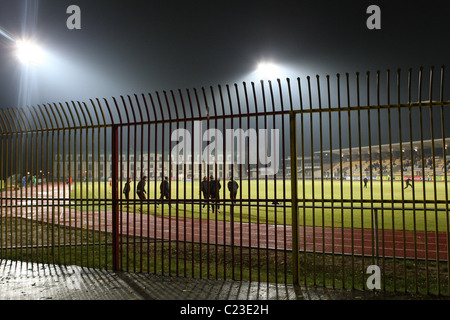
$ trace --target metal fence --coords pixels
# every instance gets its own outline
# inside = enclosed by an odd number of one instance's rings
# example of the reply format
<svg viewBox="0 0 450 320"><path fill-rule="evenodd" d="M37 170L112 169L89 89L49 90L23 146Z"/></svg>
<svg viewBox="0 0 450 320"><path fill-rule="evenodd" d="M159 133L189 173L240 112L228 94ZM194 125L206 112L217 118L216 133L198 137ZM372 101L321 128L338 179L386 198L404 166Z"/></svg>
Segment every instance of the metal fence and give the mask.
<svg viewBox="0 0 450 320"><path fill-rule="evenodd" d="M450 161L446 154L450 102L444 90L444 70L444 66L437 72L433 70L372 72L320 77L265 81L196 89L175 90L84 102L55 103L17 109L0 109L1 160L0 164L1 206L0 258L192 277L261 281L335 287L449 295L449 246L448 173ZM238 183L236 194L230 193L231 180Z"/></svg>

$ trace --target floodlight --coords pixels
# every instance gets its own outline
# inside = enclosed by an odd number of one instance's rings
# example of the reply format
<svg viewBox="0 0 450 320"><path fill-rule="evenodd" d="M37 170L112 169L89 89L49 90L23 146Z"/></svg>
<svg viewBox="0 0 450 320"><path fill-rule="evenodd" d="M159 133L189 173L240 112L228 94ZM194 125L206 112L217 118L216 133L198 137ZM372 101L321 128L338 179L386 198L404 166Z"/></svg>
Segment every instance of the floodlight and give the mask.
<svg viewBox="0 0 450 320"><path fill-rule="evenodd" d="M268 62L262 62L258 64L257 72L260 77L267 78L267 79L279 77L281 72L279 67L276 65L272 63Z"/></svg>
<svg viewBox="0 0 450 320"><path fill-rule="evenodd" d="M18 40L20 41L16 41L17 51L17 56L20 61L26 65L39 65L44 63L46 56L44 51L38 46L28 41L22 41Z"/></svg>

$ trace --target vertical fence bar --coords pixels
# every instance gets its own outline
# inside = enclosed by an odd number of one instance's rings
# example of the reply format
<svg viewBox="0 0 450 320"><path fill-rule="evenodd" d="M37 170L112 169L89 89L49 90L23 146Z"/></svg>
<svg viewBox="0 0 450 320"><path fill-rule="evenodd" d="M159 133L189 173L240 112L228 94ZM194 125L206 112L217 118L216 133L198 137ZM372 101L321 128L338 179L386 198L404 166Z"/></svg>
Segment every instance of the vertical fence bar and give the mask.
<svg viewBox="0 0 450 320"><path fill-rule="evenodd" d="M400 88L401 78L400 80L401 71L399 68L397 71L397 108L398 122L399 144L400 170L400 183L401 195L402 217L403 241L403 253L404 257L403 261L404 275L404 292L407 292L408 285L407 284L408 277L407 276L407 272L406 237L406 224L405 201L405 194L402 185L404 178L404 161L403 159L404 155L403 144L402 121L402 115L400 106L401 102L400 96Z"/></svg>
<svg viewBox="0 0 450 320"><path fill-rule="evenodd" d="M282 189L283 189L282 193L283 203L282 201L283 209L283 236L284 240L283 245L284 250L283 251L283 261L284 283L288 283L287 274L287 219L286 196L287 198L286 191L286 164L285 143L285 139L282 139L282 163L281 161L282 169L282 178L283 184ZM284 107L282 89L280 79L277 79L280 98L281 111L285 111ZM284 136L285 130L285 116L284 113L281 117L281 129ZM274 183L278 183L277 179Z"/></svg>
<svg viewBox="0 0 450 320"><path fill-rule="evenodd" d="M215 174L216 188L215 186L217 200L219 201L221 192L218 187L220 183L221 178L218 172L220 164L218 154L220 151L216 147L214 157L214 162ZM210 232L211 228L210 223L208 217L208 226L210 229L208 229L208 247L207 260L208 268L207 266L208 274L208 279L210 274L214 274L210 269L211 262L210 261L211 256L210 247L211 239ZM214 129L217 130L218 126L218 116L213 89L211 86L210 89L213 111L214 109L215 124ZM217 237L217 224L220 212L219 207L219 202L217 202L215 209L215 215L213 219L214 223L214 232ZM206 108L211 111L211 106L207 103L206 92L202 87ZM216 254L213 256L217 257L217 241L215 241L214 249ZM225 214L227 210L226 204L226 203L222 206L224 214ZM223 191L223 198L225 201L225 184L222 193ZM216 273L217 278L217 269L215 269ZM240 264L241 268L242 268L242 263ZM208 140L210 138L208 135Z"/></svg>
<svg viewBox="0 0 450 320"><path fill-rule="evenodd" d="M314 123L313 112L313 105L311 87L311 83L310 76L307 76L307 85L309 102L310 140L310 154L311 176L311 204L312 226L312 247L313 245L312 253L313 257L312 262L313 266L313 285L316 286L316 273L317 269L316 262L316 221L315 217L316 209L315 184L315 178L314 167L315 163L314 158L314 128L313 121ZM304 156L303 159L304 162Z"/></svg>
<svg viewBox="0 0 450 320"><path fill-rule="evenodd" d="M124 227L124 215L123 211L121 210L119 215L120 227L119 247L120 257L119 261L120 269L125 268L128 272L129 266L129 261L128 257L129 243L128 227L129 221L130 210L131 209L127 208L126 213L126 224ZM120 171L118 178L122 177L124 169L124 146L123 146L125 138L124 135L124 127L120 125L120 131L118 134L120 143L119 144L117 153L119 158L118 163ZM129 165L130 165L129 158L129 143L125 146L127 147L126 160L126 174L129 175L130 174ZM113 169L111 166L111 172L110 172L107 184L109 185L107 193L111 193L111 199L112 197L112 173ZM123 123L120 110L118 106L115 97L114 99L114 103L119 116L120 123ZM134 174L133 179L134 190L136 190L136 177ZM136 203L134 200L132 206L133 210L136 210ZM125 129L127 129L127 140L129 136L129 126ZM127 231L128 232L123 232L125 226ZM111 161L113 157L113 153L111 153ZM126 112L127 121L128 119L128 113ZM114 140L112 139L111 143L114 144ZM112 132L112 138L114 135ZM124 233L125 233L125 240L124 237ZM122 193L121 196L122 199Z"/></svg>
<svg viewBox="0 0 450 320"><path fill-rule="evenodd" d="M389 165L388 182L390 182L391 193L390 194L392 202L395 198L394 193L394 186L393 179L394 181L393 164L393 160L392 156L393 152L392 142L391 121L391 114L390 91L390 71L388 68L387 73L387 87L388 123L389 152ZM393 278L394 291L397 291L397 287L396 276L397 275L396 268L397 261L396 254L396 238L395 229L396 231L395 222L395 216L394 203L391 203L391 216L392 228L393 258L392 260L394 277Z"/></svg>
<svg viewBox="0 0 450 320"><path fill-rule="evenodd" d="M358 131L358 140L359 162L359 168L360 190L360 205L361 209L360 213L361 221L360 225L361 231L361 261L362 259L361 268L361 272L364 273L365 271L365 252L364 239L365 241L364 233L365 235L364 228L364 203L363 180L363 175L362 144L361 121L361 116L360 93L360 89L359 72L356 72L356 83L357 105L357 109ZM364 277L361 277L361 284L362 288L365 288L365 284Z"/></svg>
<svg viewBox="0 0 450 320"><path fill-rule="evenodd" d="M275 247L274 252L275 270L274 268L275 274L275 282L278 283L278 224L278 215L279 211L277 207L278 207L277 184L277 173L275 170L273 177L273 191L274 197L273 201L274 207L274 215L275 233L274 237ZM275 113L276 109L275 107L275 103L273 95L273 90L270 82L270 90L272 105L272 111ZM277 166L275 162L279 161L274 154L271 154L272 160L272 165L276 168ZM274 131L276 128L276 115L274 114L272 117L272 124ZM270 136L266 132L266 140L271 139L271 145L273 141ZM268 148L266 148L266 156L267 154ZM269 274L269 268L266 272ZM271 150L275 150L273 147L273 145ZM266 142L267 145L269 144Z"/></svg>
<svg viewBox="0 0 450 320"><path fill-rule="evenodd" d="M37 188L38 166L38 157L39 157L37 152L38 148L39 135L38 130L39 130L38 123L35 116L33 112L34 108L33 110L30 106L29 110L34 122L36 131L35 138L35 143L31 147L31 153L36 155L35 157L31 156L32 163L31 170L32 174L35 179L32 178L32 193L36 196L31 198L34 199L35 203L32 207L32 214L35 218L36 222L38 221L38 199ZM36 249L39 241L38 234L38 223L36 223L36 227L31 229L31 238L37 241L35 243ZM35 250L36 260L38 255L38 250ZM34 254L31 255L33 260ZM36 231L34 236L33 231Z"/></svg>
<svg viewBox="0 0 450 320"><path fill-rule="evenodd" d="M96 244L95 243L96 239L95 234L95 206L97 202L95 195L95 167L94 163L95 155L95 125L89 109L83 101L83 105L88 115L90 120L91 126L90 131L88 128L88 132L90 132L91 138L88 140L91 145L91 153L88 157L88 164L86 170L87 171L86 176L87 184L89 184L90 182L91 192L92 195L86 194L91 200L91 224L89 228L89 206L87 211L88 213L87 223L90 236L92 240L91 241L92 267L96 266L95 248ZM89 249L88 251L88 258L89 256Z"/></svg>
<svg viewBox="0 0 450 320"><path fill-rule="evenodd" d="M230 238L233 240L235 229L233 223L235 216L235 199L232 199L230 203L229 208L226 203L224 203L223 216L223 224L222 229L223 235L223 254L222 252L223 260L223 278L225 279L228 277L226 269L226 264L228 260L228 255L230 251L233 256L234 254L234 249L228 250L226 238L227 229L226 217L228 213L230 223L229 227L230 233ZM223 152L224 192L224 200L225 198L225 191L226 179L234 179L234 141L226 141L226 135L225 137L223 147ZM218 87L220 100L222 108L222 115L226 115L224 99L224 94L220 85ZM233 106L230 94L229 86L226 86L226 91L228 99L227 109L233 115ZM222 124L224 131L227 126L227 120L229 121L232 130L234 127L234 120L233 118L229 120L224 117L223 118ZM227 158L227 149L232 150L230 159ZM225 168L227 168L231 168L228 172L229 176L225 176ZM235 83L236 91L238 86ZM251 271L248 276L251 278ZM245 90L245 81L243 84ZM200 180L201 176L199 176Z"/></svg>
<svg viewBox="0 0 450 320"><path fill-rule="evenodd" d="M444 120L445 113L444 112L444 95L443 97L444 89L444 66L441 67L440 92L440 108L441 128L442 144L444 164L444 180L445 188L444 186L445 194L445 213L447 245L447 284L448 286L447 291L447 295L450 295L450 230L449 209L448 186L448 176L447 153L448 145L446 139Z"/></svg>
<svg viewBox="0 0 450 320"><path fill-rule="evenodd" d="M332 250L331 254L332 268L332 287L335 288L335 227L335 223L334 190L334 178L335 178L333 162L333 140L332 127L333 129L332 122L332 112L329 112L328 119L329 132L330 150L330 156L329 160L330 166L330 172L331 184L330 188L331 196L331 232ZM328 74L326 78L327 80L327 88L328 104L328 108L331 108L331 102L330 81L330 77Z"/></svg>
<svg viewBox="0 0 450 320"><path fill-rule="evenodd" d="M42 195L44 194L43 185L43 178L42 174L43 170L42 170L44 162L44 150L43 152L44 144L44 130L42 130L40 136L40 149L39 153L40 157L40 166L39 164L37 169L38 181L38 185L39 183L39 175L41 178L41 185L40 187L41 197L37 197L40 201L41 217L41 221L44 221L44 200ZM41 224L41 233L40 231L41 238L41 251L42 259L44 259L44 255L45 243L44 239L45 233L43 229L45 224ZM35 108L35 111L40 122L41 128L43 129L40 118ZM47 128L48 128L46 123L45 132Z"/></svg>
<svg viewBox="0 0 450 320"><path fill-rule="evenodd" d="M143 273L143 252L144 254L143 245L143 241L144 237L143 230L144 215L142 210L140 214L139 225L140 223L139 236L139 246L140 252L139 271ZM142 123L140 126L140 168L141 176L146 175L148 180L147 187L150 183L148 178L149 174L144 172L144 161L143 156L144 158L144 135L145 129ZM139 100L136 95L134 95L140 116L141 122L144 123L143 115L141 107ZM148 200L146 204L147 212L147 217L150 213L150 204ZM132 103L130 98L130 103L134 109ZM149 191L147 194L149 198ZM137 140L136 136L134 140ZM129 179L126 176L125 179ZM120 180L123 181L123 179Z"/></svg>
<svg viewBox="0 0 450 320"><path fill-rule="evenodd" d="M11 231L15 230L14 231L14 235L11 236L11 246L14 254L13 256L16 261L18 259L17 254L17 246L18 248L17 241L17 187L18 183L17 178L18 180L17 171L18 164L17 162L18 158L17 154L18 150L18 139L17 128L13 120L14 128L14 133L12 137L11 146L11 168L14 175L14 185L13 183L13 179L11 179L11 183L12 187L11 192L11 209L10 213L12 218L11 221ZM10 114L9 119L11 119L11 113L10 109L7 109L8 113ZM13 199L12 194L15 194ZM14 227L12 226L14 221Z"/></svg>
<svg viewBox="0 0 450 320"><path fill-rule="evenodd" d="M4 234L5 247L7 256L11 256L9 255L8 244L8 218L7 220L8 214L8 188L10 191L10 187L8 187L8 179L9 157L9 142L10 138L9 134L6 134L5 139L5 147L4 149L2 148L2 155L4 162L4 168L6 172L5 182L5 194L7 198L6 197L5 204L5 219L4 228L2 228L2 234ZM0 115L5 125L5 127L10 124L5 121L5 120L3 111L1 109L0 111ZM9 195L9 200L11 203L11 195ZM7 152L3 152L5 150ZM7 131L9 131L8 128ZM2 141L3 143L3 138ZM2 163L3 165L3 160Z"/></svg>
<svg viewBox="0 0 450 320"><path fill-rule="evenodd" d="M130 107L133 118L131 123L129 123L128 128L130 128L133 123L133 142L131 142L131 138L132 137L128 136L128 147L132 146L132 155L133 159L131 162L133 166L132 172L137 176L137 149L138 151L137 144L137 127L136 123L137 121L134 107L131 100L130 96L126 96L128 97L129 107L123 99L123 103L126 110ZM136 272L137 259L136 254L137 256L136 229L136 209L133 212L133 227L132 231L133 235L132 250L133 256L132 254L133 260L133 272ZM142 214L144 202L140 201L139 207L137 210ZM120 183L123 178L122 169L119 177ZM143 181L142 171L139 176L141 181ZM126 163L130 163L129 157ZM145 193L144 186L143 184L143 193ZM121 194L121 200L122 198L122 192Z"/></svg>
<svg viewBox="0 0 450 320"><path fill-rule="evenodd" d="M250 201L251 193L254 188L252 188L251 179L250 149L250 146L248 146L247 151L247 164L246 168L247 176L247 199L248 197L247 206L247 210L251 216L252 204ZM244 89L247 111L250 112L250 107L247 88L245 81L244 84ZM249 254L249 264L252 265L253 257L253 247L252 242L250 239ZM238 168L239 176L239 180L242 184L243 178L243 173L242 164L239 164L239 170ZM251 219L249 217L249 235L253 238L254 229L251 223ZM251 126L251 120L249 116L247 119L247 127L250 128ZM249 279L252 279L253 273L250 267L249 274ZM240 198L243 199L243 187L240 190ZM253 95L255 109L257 108L256 99ZM232 125L232 129L234 129L234 120L231 120ZM240 202L241 206L241 211L242 213L243 204L244 203ZM259 121L255 118L255 122ZM232 170L234 174L234 166ZM233 214L234 214L234 209L232 210ZM251 85L254 89L252 82ZM258 228L258 225L255 227ZM234 156L233 159L234 162Z"/></svg>
<svg viewBox="0 0 450 320"><path fill-rule="evenodd" d="M410 161L411 172L411 179L414 185L415 177L415 171L414 173L415 161L413 143L413 137L412 112L412 108L411 93L412 89L411 85L412 77L412 71L413 70L409 69L408 74L408 115L409 137L410 156L411 162ZM414 267L415 293L418 293L418 273L417 252L417 236L416 229L417 231L416 220L416 208L415 201L416 199L415 192L412 193L413 207L413 222L414 244Z"/></svg>
<svg viewBox="0 0 450 320"><path fill-rule="evenodd" d="M242 221L243 223L242 210L240 210L240 244L240 252L239 250L241 263L240 266L240 278L238 279L242 279L243 268L242 253L242 244L243 238L242 233L243 231L242 227L243 227ZM240 101L238 87L236 83L234 86L235 87L236 99L238 111L237 115L239 122L239 128L243 129L242 128L242 114L241 105ZM233 221L234 221L235 213L234 206L232 206L230 211L230 215L232 213L233 217ZM234 223L230 225L232 232L234 238L235 231L234 224ZM239 170L241 176L242 170L242 161L240 161L239 166ZM232 110L231 100L230 102L230 110ZM247 156L249 153L248 151L250 146L248 146L247 152ZM232 124L232 127L234 127L234 124ZM240 158L243 155L239 155ZM251 224L251 221L249 221L249 224Z"/></svg>
<svg viewBox="0 0 450 320"><path fill-rule="evenodd" d="M342 120L341 101L341 97L340 93L341 89L340 84L340 75L339 72L336 76L337 86L337 94L338 116L338 121L339 143L339 179L340 187L341 221L341 255L342 283L342 287L345 288L345 259L344 261L345 253L344 248L345 243L344 230L344 199L343 194L344 196L343 181L343 155L342 148L343 150L342 143Z"/></svg>
<svg viewBox="0 0 450 320"><path fill-rule="evenodd" d="M380 265L379 261L380 257L379 250L379 223L378 210L379 209L375 208L373 210L373 219L375 246L375 253L376 265L378 266Z"/></svg>
<svg viewBox="0 0 450 320"><path fill-rule="evenodd" d="M13 121L15 128L16 133L15 135L16 141L15 148L16 146L15 155L16 176L15 183L15 235L15 252L17 261L22 255L22 246L20 245L19 236L20 234L20 240L22 235L22 225L23 221L22 216L22 202L18 196L18 190L20 198L22 197L22 173L23 159L22 154L23 137L22 128L16 124L16 116L12 114L15 113L14 109L8 109L10 116Z"/></svg>
<svg viewBox="0 0 450 320"><path fill-rule="evenodd" d="M192 216L191 223L191 237L192 241L191 248L191 275L194 276L194 254L195 250L194 239L194 233L195 221L194 216ZM196 139L200 139L196 135L194 128L196 123L192 123L193 132L191 141L192 145L191 152L192 150L192 161L191 159L192 170L194 170L194 165L196 153L194 149ZM187 88L186 92L192 117L194 117L194 110L191 95L189 90ZM202 166L200 154L199 158L200 156L198 165L199 179L199 193L201 193L202 188L201 187ZM203 208L204 204L202 201L202 194L199 195L200 199L199 204L199 208ZM191 186L192 190L191 194L193 199L194 195L194 180L193 178ZM192 201L191 209L194 213L194 201ZM224 260L224 266L225 264L225 258ZM186 253L187 255L187 248ZM186 273L187 275L187 270ZM224 273L225 275L225 270Z"/></svg>
<svg viewBox="0 0 450 320"><path fill-rule="evenodd" d="M324 176L323 145L323 129L322 112L323 114L322 107L321 96L320 83L320 79L319 75L316 75L317 91L318 104L319 112L319 140L320 154L320 183L321 197L320 195L321 201L321 216L322 222L321 220L322 228L322 286L324 287L326 286L325 267L325 259L326 255L325 252L326 248L325 239L326 239L325 234L325 207L324 209L325 202L324 197L325 199L324 190ZM312 155L312 159L314 159L314 152ZM312 167L313 172L315 167Z"/></svg>
<svg viewBox="0 0 450 320"><path fill-rule="evenodd" d="M61 209L61 192L64 200L65 196L64 178L63 181L63 191L60 190L61 184L61 162L64 168L65 161L64 156L65 134L64 126L64 122L60 112L56 106L56 104L53 104L56 110L61 121L61 127L58 131L57 138L57 153L56 151L57 163L53 157L52 161L52 168L53 174L55 173L54 169L55 161L57 166L57 170L56 177L57 175L58 197L57 215L58 219L58 261L61 261L60 254L61 256L61 226L61 216L63 216L63 226L65 223L65 205L63 202L62 210L63 210L62 214L60 213ZM65 248L66 250L65 241L65 229L64 227L62 236L63 238L63 259L65 262ZM61 147L60 143L61 137L60 138L61 129L63 136L63 154L61 154ZM49 106L54 114L53 108L50 103ZM27 151L28 149L28 141L27 143Z"/></svg>
<svg viewBox="0 0 450 320"><path fill-rule="evenodd" d="M440 271L440 267L439 232L437 196L436 174L435 143L435 138L433 124L434 126L433 109L432 103L433 101L432 96L433 77L434 67L431 67L430 71L429 84L429 98L430 104L429 108L430 118L431 144L432 170L433 190L433 194L435 226L435 232L436 262L437 274L436 278L437 286L437 295L440 296L441 294ZM422 179L425 180L425 175Z"/></svg>
<svg viewBox="0 0 450 320"><path fill-rule="evenodd" d="M267 121L267 106L264 81L261 81L261 88L262 92L261 92L263 100L263 111L264 109L263 116L264 130L268 130ZM267 247L268 249L268 233L267 229L268 209L267 202L265 202L265 219L266 217L265 229L266 239L265 243L266 253L265 251L266 259L266 271L268 268L269 260ZM267 176L265 176L264 179L264 198L268 200L268 185ZM256 172L259 181L259 173L260 171L258 167L257 173ZM258 142L258 149L257 154L260 154L259 148L260 144ZM268 283L267 277L266 275L266 280ZM258 166L259 166L259 160L258 162Z"/></svg>
<svg viewBox="0 0 450 320"><path fill-rule="evenodd" d="M355 256L354 252L355 248L354 223L354 189L353 182L354 178L353 171L353 162L352 139L351 112L350 107L351 107L350 94L349 73L346 73L346 85L347 101L348 111L347 115L348 123L348 141L349 145L348 148L349 152L350 184L350 211L351 233L351 269L352 277L351 281L352 285L351 289L355 289Z"/></svg>
<svg viewBox="0 0 450 320"><path fill-rule="evenodd" d="M11 197L10 204L10 232L14 232L14 237L12 234L10 239L12 254L11 252L11 256L13 259L17 259L17 252L14 248L15 239L16 231L15 233L17 217L16 212L16 206L13 201L17 202L17 175L15 174L17 165L15 159L15 152L17 149L15 147L17 139L16 127L13 128L14 133L11 137L10 146L11 151L7 154L10 154L10 167L13 174L11 177L11 181L10 196ZM7 116L8 121L11 119ZM14 174L14 180L12 179ZM6 110L9 112L9 109ZM10 122L11 128L12 126Z"/></svg>
<svg viewBox="0 0 450 320"><path fill-rule="evenodd" d="M256 246L256 258L258 265L257 276L257 280L260 281L259 263L260 265L260 242L259 213L259 202L256 203L257 212L257 216L256 233L257 237ZM248 165L248 195L249 199L248 204L248 210L251 214L252 207L251 198L252 187L251 189L251 183L252 167L250 163ZM258 108L256 91L254 82L251 82L252 91L254 107L255 107L255 112L258 113ZM259 196L259 185L258 174L255 188L254 188ZM257 116L255 119L255 125L257 131L258 129L258 125L259 119ZM256 167L257 171L259 167L257 162ZM248 125L250 125L250 120L248 120ZM256 142L259 143L258 137ZM255 167L252 168L255 169Z"/></svg>
<svg viewBox="0 0 450 320"><path fill-rule="evenodd" d="M301 86L301 79L297 77L298 90L299 94L300 116L301 125L300 123L301 137L301 159L302 163L301 167L302 175L302 208L303 224L302 228L303 236L303 257L304 271L303 276L304 280L304 284L307 285L307 237L306 214L305 209L306 205L305 201L306 197L306 192L305 169L305 164L304 157L305 159L304 136L304 113L303 100ZM297 153L291 154L291 160L295 162L298 167L298 162ZM295 172L296 175L298 175L298 168ZM291 166L291 176L293 171ZM293 155L296 159L292 160ZM298 193L296 196L298 201ZM298 206L294 208L298 208ZM292 113L292 106L291 111Z"/></svg>
<svg viewBox="0 0 450 320"><path fill-rule="evenodd" d="M151 170L150 172L151 164L151 145L152 139L150 139L152 126L148 124L147 129L148 134L147 149L147 161L148 181L149 189L148 195L150 198L150 186ZM150 209L151 207L149 202L148 206L147 229L147 244L146 242L147 247L146 251L147 255L147 260L146 258L147 266L147 272L150 272L150 241L151 237L150 232L151 232L150 227ZM147 116L149 123L151 120L149 109L144 93L141 96L144 103L145 109ZM152 206L154 211L156 211L156 200ZM153 177L154 175L155 168L153 171ZM129 178L127 175L127 182ZM136 100L138 99L136 95Z"/></svg>
<svg viewBox="0 0 450 320"><path fill-rule="evenodd" d="M120 271L119 248L119 213L118 190L118 158L119 154L118 143L118 128L115 124L112 128L112 251L113 271Z"/></svg>
<svg viewBox="0 0 450 320"><path fill-rule="evenodd" d="M98 267L101 268L102 264L101 260L102 254L101 255L102 249L100 232L101 228L101 209L102 205L100 196L101 172L100 168L101 158L101 149L100 151L101 137L100 133L101 131L101 126L96 107L94 103L90 100L93 108L95 112L98 127L95 130L93 127L93 142L97 141L97 154L95 154L95 143L92 144L92 184L93 190L97 189L93 196L95 201L93 203L93 215L92 219L93 223L93 247L92 249L94 261L98 259ZM95 203L96 203L98 214L98 228L95 227ZM95 242L98 241L98 251L96 255ZM95 179L97 179L97 183L95 183ZM95 164L95 158L97 159Z"/></svg>
<svg viewBox="0 0 450 320"><path fill-rule="evenodd" d="M424 157L424 139L423 116L422 96L423 78L423 67L420 67L419 72L419 77L418 100L419 122L420 144L420 158L419 162L421 162L421 172L423 211L424 216L425 246L425 254L426 276L426 291L429 295L429 281L430 283L429 274L429 250L428 243L429 245L428 234L427 207L426 200L426 187L424 179L425 175L425 171L424 164L425 166Z"/></svg>
<svg viewBox="0 0 450 320"><path fill-rule="evenodd" d="M84 129L86 134L84 150L85 154L84 164L85 166L83 172L83 165L81 165L81 180L82 190L84 189L84 198L83 195L83 191L81 194L86 204L85 208L81 207L82 215L86 211L85 217L85 221L82 227L82 231L85 227L86 236L86 246L85 250L86 260L86 264L89 268L91 266L89 256L90 244L89 236L90 238L90 233L89 216L91 199L89 197L90 187L88 179L89 157L89 135L90 131L89 126L86 115L87 109L85 114L85 112L82 104L78 101L78 105L82 113L85 125L83 129Z"/></svg>
<svg viewBox="0 0 450 320"><path fill-rule="evenodd" d="M168 157L168 178L170 182L173 177L173 172L172 165L173 167L172 159L170 155L172 147L172 142L170 138L170 134L172 133L172 120L173 118L171 112L171 107L169 103L166 91L163 91L166 104L166 109L168 110L169 122L169 136L167 139L169 140L168 145L169 148L167 153ZM172 226L172 206L169 201L169 222L168 245L168 250L169 254L168 259L168 274L171 275L172 273L172 232L171 234ZM162 185L162 189L160 189L161 196L160 197L162 206L164 206L165 199L163 193L164 188ZM162 184L166 176L165 171L161 178ZM163 147L163 156L165 150ZM177 173L177 170L174 171Z"/></svg>
<svg viewBox="0 0 450 320"><path fill-rule="evenodd" d="M380 179L380 183L381 213L381 225L382 257L382 262L383 266L381 268L382 274L382 278L386 280L385 271L385 243L384 220L384 197L383 174L382 147L381 126L381 121L380 84L380 72L379 69L376 73L376 108L377 114L378 152L378 174ZM383 281L383 288L385 291L386 282L387 281Z"/></svg>
<svg viewBox="0 0 450 320"><path fill-rule="evenodd" d="M154 172L153 176L154 180L153 186L154 192L154 197L156 200L156 183L157 179L158 161L158 155L157 151L158 141L158 123L155 123L154 128L155 133L154 146ZM155 213L153 221L154 226L153 231L154 235L153 250L153 259L154 273L156 273L157 267L156 269L157 259L157 224L156 222L157 216ZM152 107L153 114L155 121L158 120L155 104L153 98L153 97L150 93L149 96ZM155 201L154 208L155 212L158 206L157 202Z"/></svg>
<svg viewBox="0 0 450 320"><path fill-rule="evenodd" d="M299 265L299 232L298 209L298 191L297 146L297 128L296 113L292 112L290 114L290 137L291 181L291 210L292 232L292 259L293 281L293 285L299 285L299 274L300 270Z"/></svg>
<svg viewBox="0 0 450 320"><path fill-rule="evenodd" d="M176 232L175 235L175 250L176 254L175 263L175 275L179 277L179 224L180 218L179 214L180 210L179 193L179 187L180 167L183 174L183 181L186 182L185 170L182 169L185 167L185 163L183 160L180 165L178 150L177 148L177 158L172 160L172 144L169 151L169 156L172 162L173 160L176 167L175 171L176 183L176 196L175 203L176 207L175 214L176 221L175 228ZM176 114L176 119L181 119L178 113L178 107L173 90L170 91L174 107ZM179 141L179 135L180 123L179 121L176 122L177 140L175 141ZM169 194L169 201L173 199L172 187L170 187ZM186 119L186 115L184 113L184 119ZM185 193L183 199L186 199ZM184 148L183 150L183 157L184 155ZM184 128L186 130L186 124ZM172 129L170 132L172 133Z"/></svg>
<svg viewBox="0 0 450 320"><path fill-rule="evenodd" d="M69 130L68 141L68 162L69 160L68 171L67 181L69 192L68 198L69 200L69 204L68 208L69 212L69 239L72 239L72 196L73 176L72 172L75 172L75 154L72 154L72 133L74 130ZM70 128L70 123L68 115L61 103L60 106L64 113L68 125ZM72 244L69 247L69 263L72 264ZM71 110L68 103L66 103L70 115L72 120L73 125L75 125Z"/></svg>
<svg viewBox="0 0 450 320"><path fill-rule="evenodd" d="M52 129L51 134L51 156L47 157L47 166L46 170L47 174L47 185L51 182L51 194L52 198L51 203L51 221L48 222L51 223L52 236L51 237L51 247L52 263L55 264L55 259L60 257L56 255L57 251L59 254L59 237L56 237L55 233L55 182L54 178L55 172L54 168L55 148L55 128L58 135L57 138L59 142L59 125L56 117L49 103L49 107L55 120L56 126L54 124L51 116L46 105L44 105L46 111L49 117L51 124ZM59 226L57 229L57 233L59 236ZM51 181L49 181L49 173L51 176ZM56 196L59 198L59 191ZM51 164L49 164L49 159L50 157ZM58 192L59 190L59 184L58 186ZM49 211L49 208L46 209Z"/></svg>

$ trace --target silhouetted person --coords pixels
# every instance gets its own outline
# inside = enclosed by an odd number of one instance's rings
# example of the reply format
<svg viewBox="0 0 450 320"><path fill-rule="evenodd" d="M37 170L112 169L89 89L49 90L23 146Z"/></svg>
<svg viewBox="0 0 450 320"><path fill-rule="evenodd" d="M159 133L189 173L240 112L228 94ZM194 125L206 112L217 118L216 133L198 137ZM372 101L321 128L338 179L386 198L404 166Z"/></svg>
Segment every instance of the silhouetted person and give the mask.
<svg viewBox="0 0 450 320"><path fill-rule="evenodd" d="M213 200L212 205L212 210L214 212L216 208L218 213L219 211L220 213L219 206L219 202L218 204L219 198L219 194L221 187L219 180L213 178L213 176L210 177L209 186L209 194L211 199Z"/></svg>
<svg viewBox="0 0 450 320"><path fill-rule="evenodd" d="M163 181L160 184L160 192L161 196L160 196L159 200L163 200L165 196L166 199L170 200L170 185L169 187L168 177L165 177Z"/></svg>
<svg viewBox="0 0 450 320"><path fill-rule="evenodd" d="M148 176L144 176L141 181L140 180L137 186L136 191L136 192L140 200L145 200L146 198L146 193L145 188L147 177Z"/></svg>
<svg viewBox="0 0 450 320"><path fill-rule="evenodd" d="M130 188L130 184L132 180L131 178L128 178L126 183L125 184L123 191L123 192L125 195L126 200L128 201L129 199Z"/></svg>
<svg viewBox="0 0 450 320"><path fill-rule="evenodd" d="M203 195L203 198L207 200L208 198L209 200L209 185L208 187L209 182L207 177L205 175L201 183L201 191ZM204 208L206 204L204 204L203 203L202 208Z"/></svg>
<svg viewBox="0 0 450 320"><path fill-rule="evenodd" d="M408 188L410 186L413 190L413 186L410 182L412 181L410 180L412 179L408 178L406 180L406 187L404 189Z"/></svg>
<svg viewBox="0 0 450 320"><path fill-rule="evenodd" d="M363 181L364 181L364 188L367 188L368 179L366 176Z"/></svg>
<svg viewBox="0 0 450 320"><path fill-rule="evenodd" d="M227 185L228 189L230 193L230 198L232 199L232 203L235 204L235 201L237 193L239 186L237 182L231 177Z"/></svg>

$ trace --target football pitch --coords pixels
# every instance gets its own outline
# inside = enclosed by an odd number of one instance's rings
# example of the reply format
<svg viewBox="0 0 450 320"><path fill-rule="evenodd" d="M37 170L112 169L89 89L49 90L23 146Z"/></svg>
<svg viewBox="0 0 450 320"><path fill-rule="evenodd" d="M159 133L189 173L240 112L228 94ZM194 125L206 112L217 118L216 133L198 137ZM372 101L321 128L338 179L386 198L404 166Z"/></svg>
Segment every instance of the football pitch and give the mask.
<svg viewBox="0 0 450 320"><path fill-rule="evenodd" d="M414 187L404 189L405 185L402 181L369 181L366 188L362 181L298 180L299 224L304 226L358 228L373 228L375 208L378 214L378 228L388 230L398 230L441 232L449 232L448 196L449 184L444 182L418 181L413 183ZM155 200L160 198L159 181L148 181L146 187L148 202L138 202L134 189L138 181L131 183L130 201L126 203L121 193L124 183L118 185L122 211L136 212L182 218L211 219L282 225L290 225L292 220L291 207L291 180L241 180L239 184L236 204L232 207L229 192L226 186L227 181L221 181L220 200L220 212L216 214L201 206L208 202L200 196L200 181L171 181L171 208L169 203L166 199L163 205L156 206ZM103 210L111 204L101 204L98 199L112 200L110 183L94 182L75 183L72 187L71 198L79 201L81 210ZM275 200L278 204L274 205Z"/></svg>

